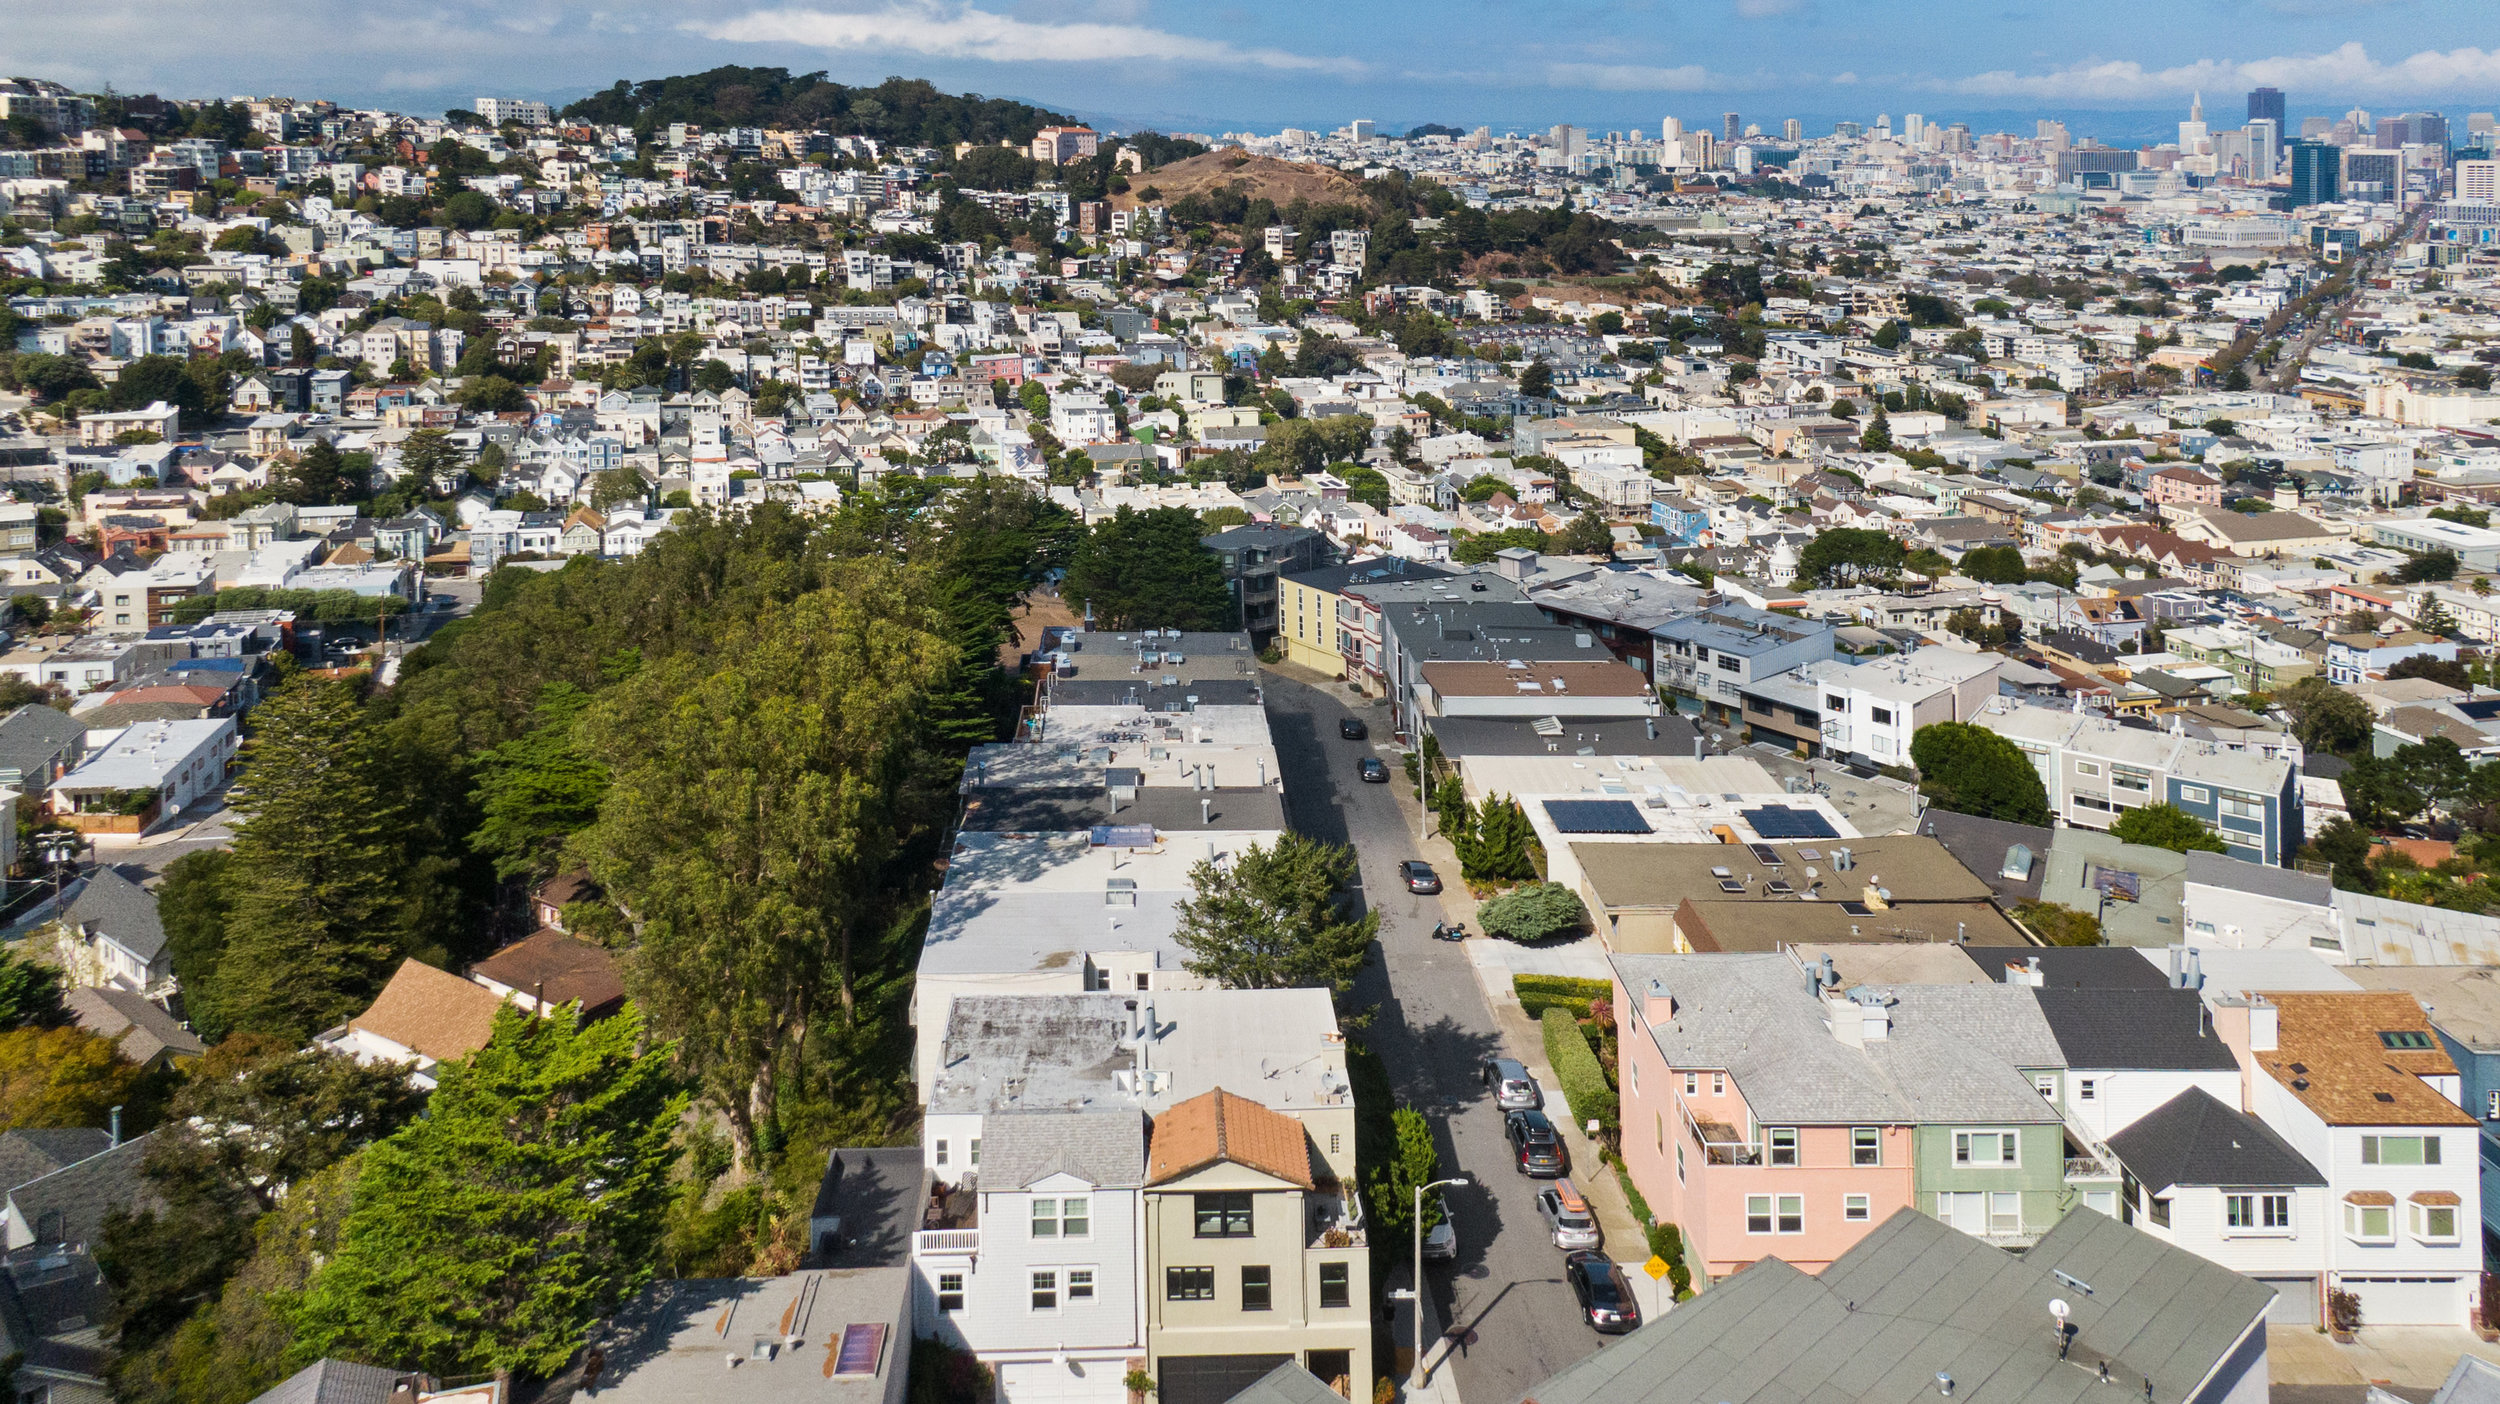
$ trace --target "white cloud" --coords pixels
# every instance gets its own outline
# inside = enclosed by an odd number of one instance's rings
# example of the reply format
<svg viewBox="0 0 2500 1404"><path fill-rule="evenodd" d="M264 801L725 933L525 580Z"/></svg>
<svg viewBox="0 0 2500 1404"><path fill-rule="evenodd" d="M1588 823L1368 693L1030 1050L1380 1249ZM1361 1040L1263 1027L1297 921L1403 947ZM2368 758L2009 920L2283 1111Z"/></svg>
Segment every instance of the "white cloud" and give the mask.
<svg viewBox="0 0 2500 1404"><path fill-rule="evenodd" d="M1734 86L1731 81L1698 65L1664 66L1557 63L1546 68L1546 81L1556 87L1575 87L1606 91L1653 91L1698 92Z"/></svg>
<svg viewBox="0 0 2500 1404"><path fill-rule="evenodd" d="M982 10L953 0L891 0L874 8L857 10L763 9L719 22L687 24L686 29L712 39L731 42L792 44L825 49L913 53L928 57L1014 63L1146 62L1209 65L1248 65L1275 70L1356 73L1364 66L1351 59L1308 56L1270 48L1247 48L1133 24L1097 22L1038 23Z"/></svg>
<svg viewBox="0 0 2500 1404"><path fill-rule="evenodd" d="M2178 96L2195 90L2226 91L2260 85L2361 96L2402 96L2456 93L2500 86L2500 51L2467 47L2446 51L2426 50L2388 64L2374 60L2357 40L2325 53L2272 57L2236 63L2211 59L2155 70L2131 60L2097 61L2030 75L2003 70L1927 84L1931 88L1970 96L2085 101L2127 101Z"/></svg>

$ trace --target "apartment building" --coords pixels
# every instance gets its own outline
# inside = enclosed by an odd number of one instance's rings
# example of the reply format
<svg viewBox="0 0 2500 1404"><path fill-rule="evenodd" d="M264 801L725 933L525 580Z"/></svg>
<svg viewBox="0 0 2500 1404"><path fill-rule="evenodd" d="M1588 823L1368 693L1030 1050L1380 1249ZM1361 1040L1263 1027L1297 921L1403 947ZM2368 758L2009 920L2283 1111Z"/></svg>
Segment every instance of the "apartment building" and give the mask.
<svg viewBox="0 0 2500 1404"><path fill-rule="evenodd" d="M2200 820L2225 841L2234 857L2287 866L2305 840L2298 766L2289 760L2229 750L2216 743L2152 727L2150 723L2014 704L1999 698L1970 720L2007 738L2032 761L2044 781L2052 814L2074 826L2106 830L2126 809L2167 802Z"/></svg>
<svg viewBox="0 0 2500 1404"><path fill-rule="evenodd" d="M1729 603L1656 627L1652 676L1659 687L1700 700L1706 713L1724 724L1737 720L1742 689L1755 682L1833 656L1836 630L1831 624Z"/></svg>
<svg viewBox="0 0 2500 1404"><path fill-rule="evenodd" d="M2483 1255L2477 1121L2461 1107L2461 1076L2420 1004L2407 992L2259 992L2215 1001L2216 1027L2243 1063L2243 1104L2325 1177L2331 1217L2317 1284L2320 1294L2340 1289L2358 1297L2365 1325L2463 1325L2478 1308Z"/></svg>
<svg viewBox="0 0 2500 1404"><path fill-rule="evenodd" d="M1910 742L1917 729L1936 723L1967 721L1998 694L2005 656L1990 652L1967 652L1949 648L1926 648L1855 664L1835 658L1796 669L1796 677L1819 702L1820 750L1833 756L1860 760L1878 766L1910 764ZM1741 690L1750 721L1760 693Z"/></svg>

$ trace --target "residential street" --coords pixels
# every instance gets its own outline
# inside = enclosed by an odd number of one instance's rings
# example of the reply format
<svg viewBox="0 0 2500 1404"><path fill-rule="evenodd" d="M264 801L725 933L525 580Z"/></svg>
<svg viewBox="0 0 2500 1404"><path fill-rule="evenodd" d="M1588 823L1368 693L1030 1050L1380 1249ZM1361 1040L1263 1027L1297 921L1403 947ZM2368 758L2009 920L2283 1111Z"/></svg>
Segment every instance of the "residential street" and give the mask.
<svg viewBox="0 0 2500 1404"><path fill-rule="evenodd" d="M1476 1060L1500 1046L1499 1028L1462 946L1432 942L1427 932L1442 915L1438 899L1406 895L1396 873L1397 862L1416 855L1413 809L1397 802L1403 776L1392 751L1373 749L1385 739L1385 711L1364 706L1358 713L1373 725L1373 741L1352 743L1337 736L1345 691L1304 686L1269 669L1262 673L1271 725L1285 776L1289 821L1301 833L1357 846L1369 901L1383 914L1380 944L1386 962L1367 968L1353 1003L1379 1009L1364 1038L1383 1055L1401 1102L1427 1112L1440 1134L1443 1170L1476 1176L1477 1187L1449 1192L1460 1243L1459 1263L1426 1271L1442 1320L1454 1320L1472 1333L1452 1357L1458 1392L1467 1404L1510 1404L1547 1376L1597 1349L1602 1339L1581 1319L1534 1205L1535 1182L1514 1171L1499 1112L1477 1083ZM1375 753L1390 759L1397 783L1367 786L1355 778L1357 759ZM1610 1257L1641 1256L1639 1246L1609 1239ZM1439 864L1447 884L1458 881L1453 865ZM1399 1272L1381 1285L1404 1286Z"/></svg>

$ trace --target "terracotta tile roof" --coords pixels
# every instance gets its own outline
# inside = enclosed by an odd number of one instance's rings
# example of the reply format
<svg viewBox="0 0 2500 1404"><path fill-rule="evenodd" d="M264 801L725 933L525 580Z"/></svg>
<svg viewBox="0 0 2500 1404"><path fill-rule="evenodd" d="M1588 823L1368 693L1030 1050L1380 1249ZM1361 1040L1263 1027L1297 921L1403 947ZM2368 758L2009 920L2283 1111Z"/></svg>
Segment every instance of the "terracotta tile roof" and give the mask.
<svg viewBox="0 0 2500 1404"><path fill-rule="evenodd" d="M408 958L368 1010L350 1021L350 1027L368 1031L439 1061L463 1057L488 1043L501 999L478 984Z"/></svg>
<svg viewBox="0 0 2500 1404"><path fill-rule="evenodd" d="M1296 1119L1218 1088L1176 1105L1154 1121L1146 1184L1163 1184L1223 1161L1255 1169L1306 1190L1314 1186L1306 1131Z"/></svg>
<svg viewBox="0 0 2500 1404"><path fill-rule="evenodd" d="M2404 992L2352 991L2344 992L2265 992L2279 1010L2278 1048L2252 1055L2261 1068L2329 1124L2366 1126L2475 1125L2475 1120L2421 1079L2427 1076L2458 1076L2455 1065L2439 1043L2429 1019L2414 996ZM2426 1049L2390 1049L2381 1039L2382 1032L2414 1032L2429 1040Z"/></svg>

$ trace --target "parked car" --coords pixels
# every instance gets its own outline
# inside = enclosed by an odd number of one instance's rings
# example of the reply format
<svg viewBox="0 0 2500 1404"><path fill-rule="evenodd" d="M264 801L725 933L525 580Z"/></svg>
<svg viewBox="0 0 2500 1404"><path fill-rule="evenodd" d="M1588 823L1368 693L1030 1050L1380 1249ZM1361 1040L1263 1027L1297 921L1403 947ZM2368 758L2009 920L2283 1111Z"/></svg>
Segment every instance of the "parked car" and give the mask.
<svg viewBox="0 0 2500 1404"><path fill-rule="evenodd" d="M1458 1240L1452 1217L1448 1213L1445 1203L1441 1221L1426 1232L1423 1244L1423 1257L1429 1261L1454 1261L1458 1251Z"/></svg>
<svg viewBox="0 0 2500 1404"><path fill-rule="evenodd" d="M1554 1179L1564 1175L1568 1168L1565 1149L1552 1123L1541 1110L1517 1110L1506 1113L1505 1133L1514 1149L1516 1167L1520 1173L1536 1178Z"/></svg>
<svg viewBox="0 0 2500 1404"><path fill-rule="evenodd" d="M1542 1108L1542 1088L1528 1069L1517 1060L1496 1055L1486 1057L1480 1061L1480 1083L1494 1090L1497 1105L1502 1111L1531 1110Z"/></svg>
<svg viewBox="0 0 2500 1404"><path fill-rule="evenodd" d="M1419 860L1407 860L1400 864L1400 874L1409 892L1422 895L1434 895L1442 892L1443 886L1436 872L1429 864Z"/></svg>
<svg viewBox="0 0 2500 1404"><path fill-rule="evenodd" d="M1569 1179L1564 1178L1538 1193L1536 1199L1538 1210L1547 1223L1555 1246L1566 1250L1595 1249L1602 1245L1602 1232L1585 1200Z"/></svg>
<svg viewBox="0 0 2500 1404"><path fill-rule="evenodd" d="M1601 1334L1625 1334L1641 1325L1640 1312L1626 1273L1620 1266L1594 1251L1577 1251L1565 1256L1565 1273L1587 1321Z"/></svg>
<svg viewBox="0 0 2500 1404"><path fill-rule="evenodd" d="M1358 741L1368 739L1368 728L1365 722L1356 718L1349 717L1341 719L1339 727L1340 734L1343 739Z"/></svg>
<svg viewBox="0 0 2500 1404"><path fill-rule="evenodd" d="M1378 757L1364 757L1359 764L1359 778L1366 783L1388 783L1390 779L1390 772L1384 761Z"/></svg>

